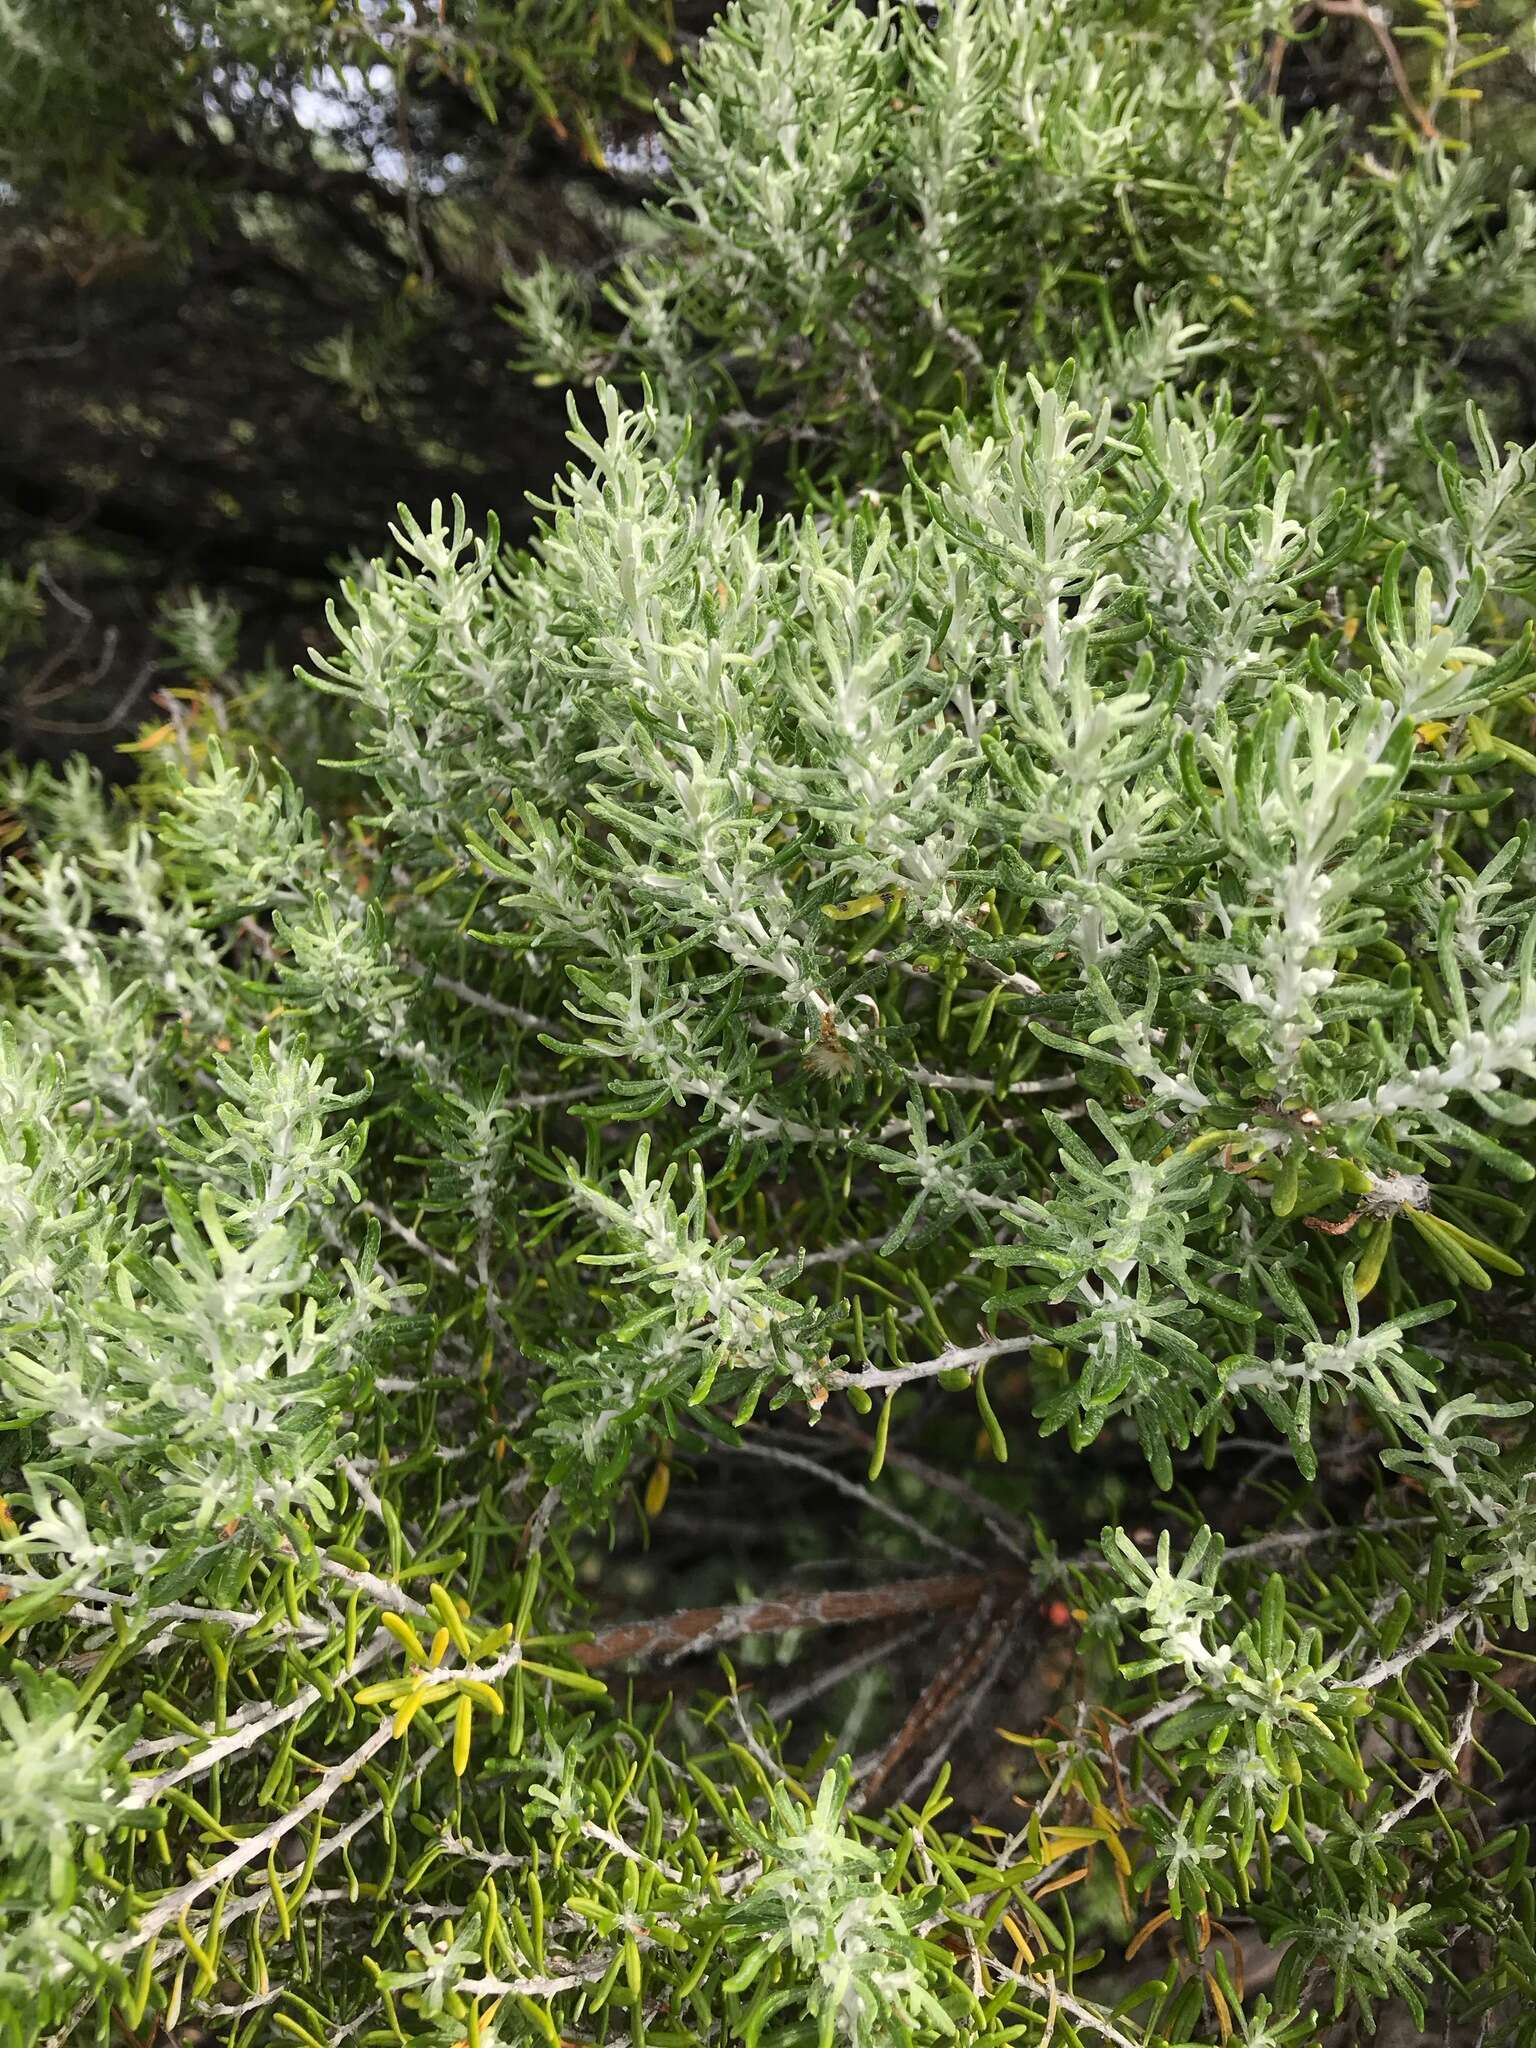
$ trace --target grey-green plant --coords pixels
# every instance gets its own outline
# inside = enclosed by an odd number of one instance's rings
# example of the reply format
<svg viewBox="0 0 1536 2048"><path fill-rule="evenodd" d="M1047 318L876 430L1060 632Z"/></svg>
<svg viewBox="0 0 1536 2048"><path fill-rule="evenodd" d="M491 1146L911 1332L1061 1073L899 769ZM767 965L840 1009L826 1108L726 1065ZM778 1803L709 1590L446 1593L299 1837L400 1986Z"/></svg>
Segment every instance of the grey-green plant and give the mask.
<svg viewBox="0 0 1536 2048"><path fill-rule="evenodd" d="M327 809L218 702L161 729L135 786L110 794L84 769L10 772L0 1124L5 1491L0 1717L0 2015L8 2041L654 2044L1304 2043L1396 2013L1489 2042L1525 2038L1536 1915L1516 1756L1536 1563L1526 1279L1536 1018L1531 811L1536 452L1501 444L1419 322L1515 271L1527 216L1473 247L1417 209L1469 174L1442 141L1344 181L1371 219L1303 276L1283 167L1335 143L1262 102L1263 12L1128 23L1096 70L1067 15L963 0L929 18L747 0L714 32L672 132L715 154L714 281L684 251L675 291L762 289L779 322L735 339L773 403L832 439L802 507L771 517L733 476L717 434L721 360L663 292L656 328L697 383L599 391L526 557L435 506L346 587L300 686L331 701ZM892 1577L934 1548L972 1561L999 1669L1064 1642L1062 1697L987 1816L950 1802L944 1753L843 1755L835 1729L797 1731L724 1658L665 1702L621 1672L685 1641L665 1616L597 1636L590 1563L667 1514L667 1480L743 1451L803 1461L868 1419L860 1517L900 1516ZM902 418L864 407L835 330L881 235L913 282L938 264L911 164L987 209L1009 205L1010 161L980 135L1039 116L1053 171L1088 194L1060 243L1121 304L1222 237L1277 323L1204 364L1067 346L1072 295L1011 340L951 297L943 317L996 371L945 391L898 355ZM1031 1489L1047 1469L1125 1504L1096 1546L1069 1547ZM1335 261L1364 301L1288 355L1275 335ZM1231 95L1230 129L1138 127L1144 99ZM685 1639L718 1649L768 1626L748 1601ZM1420 254L1381 278L1365 262L1384 220Z"/></svg>
<svg viewBox="0 0 1536 2048"><path fill-rule="evenodd" d="M1366 30L1385 21L1357 8L1295 9L1284 0L1165 0L845 6L834 0L779 0L778 6L729 6L692 61L683 102L660 118L668 176L647 228L605 275L574 275L546 259L507 281L526 366L552 383L645 379L674 436L772 484L786 469L830 493L898 481L905 453L933 446L953 408L984 409L999 365L1015 391L1073 359L1085 401L1149 402L1163 389L1214 378L1297 429L1315 411L1380 473L1427 422L1436 433L1456 428L1458 363L1478 343L1528 314L1536 213L1506 171L1478 148L1477 89L1498 54L1474 9L1428 0L1397 8L1403 94L1364 132L1337 110L1272 100L1288 42L1357 16L1360 71L1377 56Z"/></svg>

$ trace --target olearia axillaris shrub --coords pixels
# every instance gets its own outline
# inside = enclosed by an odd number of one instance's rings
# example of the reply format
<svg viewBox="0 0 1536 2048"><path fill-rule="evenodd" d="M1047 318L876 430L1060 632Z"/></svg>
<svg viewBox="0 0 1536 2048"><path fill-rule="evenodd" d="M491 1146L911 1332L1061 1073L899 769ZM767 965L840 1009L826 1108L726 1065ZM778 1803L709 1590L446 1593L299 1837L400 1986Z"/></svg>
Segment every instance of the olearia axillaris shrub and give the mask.
<svg viewBox="0 0 1536 2048"><path fill-rule="evenodd" d="M985 411L999 366L1015 389L1073 359L1085 401L1149 402L1167 385L1217 378L1272 419L1299 425L1318 409L1381 475L1425 428L1458 430L1454 367L1470 346L1527 310L1536 210L1474 143L1479 80L1493 55L1477 11L1428 0L1398 8L1402 56L1417 85L1362 134L1334 111L1274 103L1285 45L1347 9L1294 9L1282 0L993 0L864 9L829 0L729 7L693 61L683 103L660 119L667 189L627 251L600 280L547 262L507 281L528 367L551 384L646 379L676 441L688 422L695 462L714 455L772 485L786 470L830 494L899 481L906 452L932 448L954 408ZM1380 56L1362 27L1361 65Z"/></svg>
<svg viewBox="0 0 1536 2048"><path fill-rule="evenodd" d="M435 509L347 590L299 688L330 698L345 798L319 817L274 750L170 732L125 794L79 770L11 774L0 1117L5 1506L0 1713L0 2008L7 2040L478 2044L1303 2044L1394 2012L1490 2042L1521 2040L1536 1963L1528 1830L1503 1771L1523 1736L1521 1641L1536 1593L1527 1282L1536 1014L1531 821L1536 454L1503 445L1378 277L1363 273L1347 337L1318 322L1302 365L1231 339L1146 379L1114 351L1003 369L887 459L855 400L826 427L845 448L805 512L773 520L687 441L676 385L631 402L605 384L526 558ZM582 1561L666 1503L657 1479L757 1443L797 1456L860 1417L871 1442L866 1508L949 1415L989 1456L906 1499L903 1524L1073 1615L1068 1698L1026 1741L1008 1826L949 1804L942 1766L900 1777L787 1726L725 1667L666 1708L621 1667L666 1629L592 1641ZM941 100L979 50L987 120L1057 92L1056 16L977 3L918 20L754 0L707 43L677 132L705 132L714 75L777 124L774 163L822 168L784 194L783 260L823 239L826 291L847 259L827 165L892 125L837 98L838 65L903 66ZM1091 1489L1110 1456L1139 1474L1097 1547L1067 1550L1013 1474L1049 1464ZM1112 206L1153 272L1228 218L1219 150L1156 212ZM1145 91L1193 95L1250 51L1246 20L1197 50L1136 30ZM1527 230L1512 204L1503 241L1425 234L1421 303L1454 307ZM1439 145L1393 171L1375 213L1465 174ZM1262 1460L1274 1515L1224 1544L1223 1507ZM1119 56L1078 77L1083 148L1104 134ZM1262 103L1233 113L1238 155L1300 146ZM720 177L753 213L761 151ZM1124 266L1079 223L1078 266ZM912 209L878 230L918 261Z"/></svg>

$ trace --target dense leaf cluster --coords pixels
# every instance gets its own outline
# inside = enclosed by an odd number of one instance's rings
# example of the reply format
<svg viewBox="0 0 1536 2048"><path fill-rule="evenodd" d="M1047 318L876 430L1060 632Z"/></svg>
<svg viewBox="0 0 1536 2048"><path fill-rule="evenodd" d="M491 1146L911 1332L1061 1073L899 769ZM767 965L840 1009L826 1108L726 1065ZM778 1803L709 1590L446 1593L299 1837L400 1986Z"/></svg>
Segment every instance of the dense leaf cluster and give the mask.
<svg viewBox="0 0 1536 2048"><path fill-rule="evenodd" d="M110 798L86 772L12 774L0 1076L0 1381L7 1410L0 1833L0 2015L17 2043L194 2027L218 2041L796 2043L1314 2041L1328 2014L1369 2029L1383 2005L1518 2040L1536 1963L1528 1833L1502 1788L1536 1576L1524 1275L1536 1028L1530 805L1536 452L1505 445L1433 360L1435 323L1493 306L1532 230L1519 205L1485 237L1455 152L1419 138L1394 166L1340 166L1326 260L1300 268L1327 130L1286 130L1253 91L1265 13L1127 35L1090 63L1085 16L959 0L936 19L752 0L707 45L673 135L685 247L658 258L637 403L605 383L526 558L435 508L347 590L302 687L335 736L324 816L273 756L283 696L170 721L132 792ZM871 1457L857 1512L977 1568L901 1597L983 1601L975 1711L1047 1595L1072 1628L1071 1678L993 1811L950 1808L940 1746L910 1754L925 1711L862 1758L720 1675L669 1704L618 1664L783 1628L758 1606L592 1634L592 1560L667 1512L669 1480L738 1453L799 1464L866 1417ZM828 487L776 522L728 478L737 373L709 340L713 292L773 310L731 337L783 433L814 430ZM1097 1549L1068 1553L1030 1485L1067 1467L1121 1502ZM1227 1526L1234 1470L1269 1474L1273 1515L1252 1534ZM983 262L1007 223L1046 285ZM1101 296L1108 338L1076 362L1069 339Z"/></svg>
<svg viewBox="0 0 1536 2048"><path fill-rule="evenodd" d="M1495 54L1456 11L1429 0L1415 26L1422 94L1395 109L1396 128L1435 147L1365 146L1336 109L1294 114L1267 101L1293 12L1283 1L1055 6L984 0L961 6L854 9L829 0L781 0L727 12L692 62L689 95L660 125L669 159L668 191L639 247L606 278L594 305L591 282L546 259L512 284L529 366L555 383L645 376L662 410L692 423L696 452L727 448L737 468L805 470L832 491L888 482L908 449L928 446L953 406L984 407L999 364L1016 380L1075 359L1085 400L1148 401L1165 385L1216 375L1273 419L1324 411L1380 470L1421 428L1454 418L1453 366L1472 343L1520 312L1536 223L1528 198L1465 142L1474 77Z"/></svg>

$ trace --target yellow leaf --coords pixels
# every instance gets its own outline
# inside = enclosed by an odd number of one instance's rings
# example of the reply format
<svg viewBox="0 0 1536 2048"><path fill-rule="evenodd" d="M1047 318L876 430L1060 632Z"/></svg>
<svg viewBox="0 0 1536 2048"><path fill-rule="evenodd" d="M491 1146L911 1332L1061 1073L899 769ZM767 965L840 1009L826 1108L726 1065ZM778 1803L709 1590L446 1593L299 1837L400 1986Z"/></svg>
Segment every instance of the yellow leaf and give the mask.
<svg viewBox="0 0 1536 2048"><path fill-rule="evenodd" d="M450 1593L441 1584L433 1583L429 1590L430 1603L440 1618L455 1647L466 1661L472 1660L472 1651L469 1638L464 1626L463 1618ZM435 1655L433 1663L441 1660Z"/></svg>
<svg viewBox="0 0 1536 2048"><path fill-rule="evenodd" d="M504 1703L492 1686L483 1681L471 1679L460 1680L460 1690L464 1695L480 1702L495 1716L499 1717L505 1712Z"/></svg>
<svg viewBox="0 0 1536 2048"><path fill-rule="evenodd" d="M427 1651L415 1629L403 1617L386 1611L382 1616L382 1624L397 1640L416 1663L424 1665L428 1662Z"/></svg>
<svg viewBox="0 0 1536 2048"><path fill-rule="evenodd" d="M1101 1804L1092 1807L1093 1819L1103 1830L1103 1840L1112 1860L1123 1875L1130 1876L1132 1869L1131 1860L1119 1838L1118 1828L1114 1818Z"/></svg>
<svg viewBox="0 0 1536 2048"><path fill-rule="evenodd" d="M883 894L875 893L852 899L842 904L823 906L822 915L830 920L845 921L869 915L884 908L885 900Z"/></svg>
<svg viewBox="0 0 1536 2048"><path fill-rule="evenodd" d="M410 1679L396 1678L378 1682L361 1689L354 1697L355 1703L363 1706L382 1703L399 1698L414 1689Z"/></svg>
<svg viewBox="0 0 1536 2048"><path fill-rule="evenodd" d="M1034 1962L1034 1951L1013 1916L1005 1912L1000 1923L1014 1943L1017 1953L1017 1966L1026 1968Z"/></svg>
<svg viewBox="0 0 1536 2048"><path fill-rule="evenodd" d="M1044 1829L1042 1838L1052 1853L1069 1853L1080 1848L1097 1845L1105 1840L1105 1832L1101 1828L1063 1826Z"/></svg>
<svg viewBox="0 0 1536 2048"><path fill-rule="evenodd" d="M134 741L119 743L114 750L125 753L145 753L161 745L173 736L176 728L173 722L166 722Z"/></svg>
<svg viewBox="0 0 1536 2048"><path fill-rule="evenodd" d="M451 1684L436 1684L417 1689L402 1700L395 1714L392 1730L394 1737L398 1739L405 1731L417 1712L428 1705L434 1704L452 1695L455 1689Z"/></svg>

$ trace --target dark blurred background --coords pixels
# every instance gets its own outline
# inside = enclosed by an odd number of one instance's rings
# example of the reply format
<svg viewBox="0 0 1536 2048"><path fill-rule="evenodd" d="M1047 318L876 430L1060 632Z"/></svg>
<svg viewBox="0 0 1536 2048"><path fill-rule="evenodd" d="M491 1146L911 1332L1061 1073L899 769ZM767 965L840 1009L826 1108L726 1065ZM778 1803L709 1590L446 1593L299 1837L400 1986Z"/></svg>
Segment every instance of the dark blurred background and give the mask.
<svg viewBox="0 0 1536 2048"><path fill-rule="evenodd" d="M545 254L575 266L601 265L648 188L653 101L714 9L650 0L592 6L557 0L359 0L239 1L30 0L0 16L0 745L51 760L82 748L109 766L115 744L149 716L167 651L155 629L162 607L195 590L237 617L240 663L291 662L319 630L339 571L385 547L394 506L460 493L477 521L494 507L514 535L527 530L526 490L545 484L564 456L565 398L510 370L516 343L501 314L501 277Z"/></svg>

